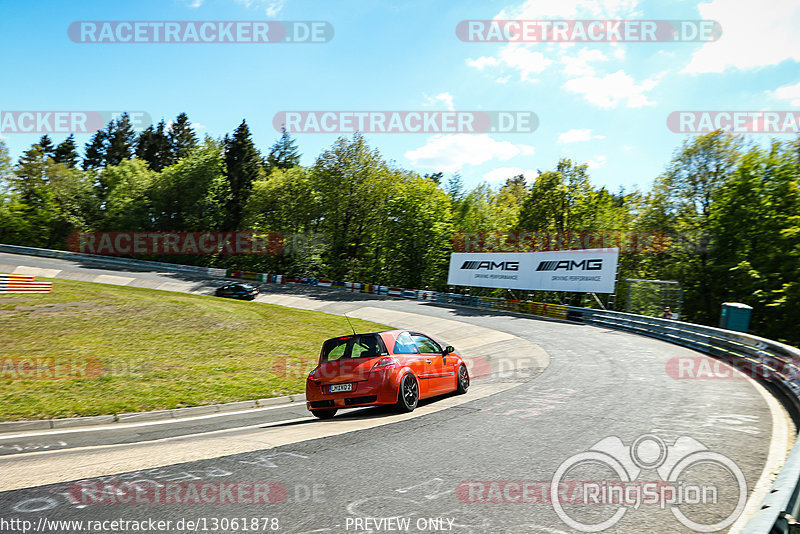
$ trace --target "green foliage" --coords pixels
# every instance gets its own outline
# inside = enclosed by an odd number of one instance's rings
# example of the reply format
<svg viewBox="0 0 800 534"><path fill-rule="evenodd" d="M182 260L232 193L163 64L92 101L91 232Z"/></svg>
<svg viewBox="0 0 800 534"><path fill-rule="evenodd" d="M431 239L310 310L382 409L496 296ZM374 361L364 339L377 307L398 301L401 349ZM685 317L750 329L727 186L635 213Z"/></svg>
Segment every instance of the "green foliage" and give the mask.
<svg viewBox="0 0 800 534"><path fill-rule="evenodd" d="M82 171L75 168L78 157L71 136L55 147L47 135L25 152L13 168L4 145L0 142L0 242L61 248L68 233L78 230L143 230L166 231L248 230L283 234L286 247L280 255L160 258L266 272L444 290L453 233L526 231L560 233L587 231L663 234L671 245L659 253L621 253L616 309L625 309L626 278L677 280L684 291L682 318L716 326L722 301L739 301L753 306L752 330L760 335L799 344L800 306L800 140L773 143L765 148L746 146L743 139L719 131L685 140L648 191L612 192L592 185L587 165L563 159L528 183L523 176L510 177L496 188L484 182L466 190L460 176L435 172L422 177L389 164L360 134L339 138L308 167L299 166L299 150L286 131L262 159L245 121L221 141L208 138L200 145L184 113L167 129L164 121L143 131L136 140L136 156L133 160L130 122L125 115L94 135L86 147ZM546 294L535 298L564 300L564 295Z"/></svg>
<svg viewBox="0 0 800 534"><path fill-rule="evenodd" d="M281 137L271 148L266 161L266 168L268 172L272 172L277 169L289 169L299 164L301 156L294 140L290 137L285 128L282 128L282 133Z"/></svg>
<svg viewBox="0 0 800 534"><path fill-rule="evenodd" d="M224 164L221 145L208 138L203 146L195 150L175 164L165 168L161 173L154 175L148 194L152 207L152 222L154 230L167 231L189 231L222 230L225 215L224 207L229 200L230 194L224 172Z"/></svg>
<svg viewBox="0 0 800 534"><path fill-rule="evenodd" d="M253 183L265 174L260 153L253 142L249 128L244 119L230 138L226 135L223 143L226 174L231 194L227 206L227 229L231 230L238 229L241 221L243 211L251 191Z"/></svg>

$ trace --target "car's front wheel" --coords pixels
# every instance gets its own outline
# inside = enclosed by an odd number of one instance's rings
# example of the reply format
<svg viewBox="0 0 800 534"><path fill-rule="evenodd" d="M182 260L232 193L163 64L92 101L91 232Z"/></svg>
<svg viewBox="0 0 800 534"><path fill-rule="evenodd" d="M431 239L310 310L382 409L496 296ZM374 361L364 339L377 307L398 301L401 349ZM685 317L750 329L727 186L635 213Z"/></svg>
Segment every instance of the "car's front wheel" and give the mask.
<svg viewBox="0 0 800 534"><path fill-rule="evenodd" d="M417 406L419 398L419 387L416 379L410 372L401 379L396 407L399 412L403 413L408 412L412 412Z"/></svg>
<svg viewBox="0 0 800 534"><path fill-rule="evenodd" d="M311 410L311 413L316 417L320 419L329 419L334 417L338 410L334 409L332 410Z"/></svg>

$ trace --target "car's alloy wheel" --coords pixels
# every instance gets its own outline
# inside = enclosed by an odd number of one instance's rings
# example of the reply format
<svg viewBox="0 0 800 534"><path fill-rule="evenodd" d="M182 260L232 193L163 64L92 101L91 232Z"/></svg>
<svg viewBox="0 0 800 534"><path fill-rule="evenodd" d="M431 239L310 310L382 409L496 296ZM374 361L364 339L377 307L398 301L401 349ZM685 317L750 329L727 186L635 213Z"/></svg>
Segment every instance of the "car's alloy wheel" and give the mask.
<svg viewBox="0 0 800 534"><path fill-rule="evenodd" d="M398 394L397 409L401 412L411 412L416 408L419 398L419 389L417 381L413 375L409 373L402 378L400 384L400 389Z"/></svg>
<svg viewBox="0 0 800 534"><path fill-rule="evenodd" d="M458 380L456 392L458 394L462 394L466 393L469 387L470 381L467 369L465 365L461 364L459 368L458 375Z"/></svg>
<svg viewBox="0 0 800 534"><path fill-rule="evenodd" d="M336 408L331 410L311 410L311 413L316 417L320 419L329 419L335 416L338 410Z"/></svg>

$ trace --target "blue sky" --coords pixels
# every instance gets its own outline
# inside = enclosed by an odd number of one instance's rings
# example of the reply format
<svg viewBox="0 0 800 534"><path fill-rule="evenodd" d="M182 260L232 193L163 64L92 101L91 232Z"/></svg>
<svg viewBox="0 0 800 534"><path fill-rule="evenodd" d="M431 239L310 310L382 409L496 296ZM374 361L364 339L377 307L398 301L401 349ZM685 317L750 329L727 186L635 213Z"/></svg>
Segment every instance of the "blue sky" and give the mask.
<svg viewBox="0 0 800 534"><path fill-rule="evenodd" d="M0 110L144 110L156 121L186 112L200 135L224 136L246 118L258 146L265 152L278 137L271 120L277 112L291 110L527 110L537 113L541 125L534 133L429 135L416 133L367 135L369 144L402 167L420 172L460 172L467 186L486 180L495 186L519 171L551 170L561 156L589 163L593 183L616 191L620 186L648 188L686 136L669 131L666 116L674 110L798 110L800 106L800 47L795 32L800 25L800 4L793 0L773 0L768 8L737 0L607 1L561 0L432 2L427 0L371 2L300 0L165 0L46 2L3 2L0 6L4 82L0 86ZM722 38L712 43L474 43L459 41L454 30L462 19L714 19L722 25ZM89 20L170 21L181 20L313 20L331 22L336 36L325 44L84 44L72 42L66 32L71 22ZM296 138L306 166L336 139L336 134L298 134ZM2 133L14 159L42 134ZM76 137L82 146L89 138L84 135ZM57 143L66 135L53 135Z"/></svg>

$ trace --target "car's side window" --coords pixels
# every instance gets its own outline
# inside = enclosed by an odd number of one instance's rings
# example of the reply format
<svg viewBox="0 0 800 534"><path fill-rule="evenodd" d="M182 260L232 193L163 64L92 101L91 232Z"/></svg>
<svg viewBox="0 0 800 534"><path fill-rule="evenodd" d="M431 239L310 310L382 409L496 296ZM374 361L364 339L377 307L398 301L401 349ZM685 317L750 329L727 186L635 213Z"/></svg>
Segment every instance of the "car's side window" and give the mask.
<svg viewBox="0 0 800 534"><path fill-rule="evenodd" d="M441 347L434 341L426 336L419 334L412 334L411 338L412 337L418 348L421 353L426 354L434 354L441 353L442 351Z"/></svg>
<svg viewBox="0 0 800 534"><path fill-rule="evenodd" d="M382 352L381 347L376 336L372 335L365 335L357 339L353 345L351 358L363 358L380 356Z"/></svg>
<svg viewBox="0 0 800 534"><path fill-rule="evenodd" d="M417 346L411 336L406 332L404 332L398 335L394 349L394 354L414 354L418 353Z"/></svg>

